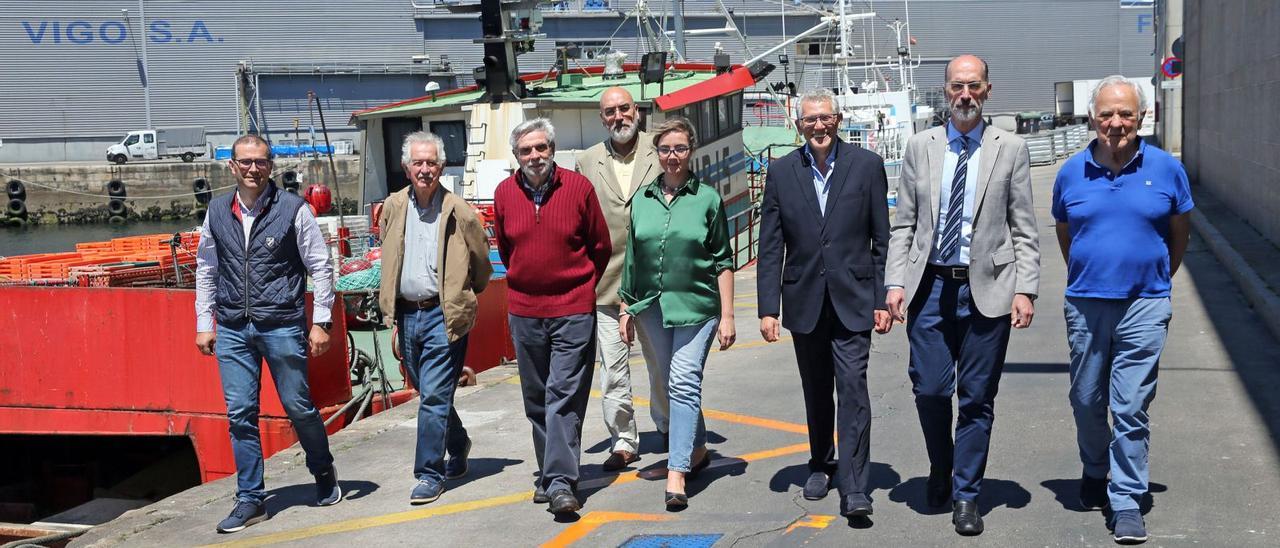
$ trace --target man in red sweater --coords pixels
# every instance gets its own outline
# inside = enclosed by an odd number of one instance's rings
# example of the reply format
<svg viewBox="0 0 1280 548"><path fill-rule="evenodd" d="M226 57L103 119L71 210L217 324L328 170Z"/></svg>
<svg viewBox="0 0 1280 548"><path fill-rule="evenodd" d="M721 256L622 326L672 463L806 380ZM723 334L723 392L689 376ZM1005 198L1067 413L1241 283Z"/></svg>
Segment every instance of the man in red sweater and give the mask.
<svg viewBox="0 0 1280 548"><path fill-rule="evenodd" d="M548 504L550 511L557 514L577 512L581 506L576 496L582 426L592 381L595 352L595 287L611 256L611 238L592 184L577 172L555 167L555 129L547 119L539 118L524 122L515 128L509 141L521 168L495 189L495 232L500 256L507 269L509 323L516 352L526 414L532 425L534 448L540 470L533 501Z"/></svg>

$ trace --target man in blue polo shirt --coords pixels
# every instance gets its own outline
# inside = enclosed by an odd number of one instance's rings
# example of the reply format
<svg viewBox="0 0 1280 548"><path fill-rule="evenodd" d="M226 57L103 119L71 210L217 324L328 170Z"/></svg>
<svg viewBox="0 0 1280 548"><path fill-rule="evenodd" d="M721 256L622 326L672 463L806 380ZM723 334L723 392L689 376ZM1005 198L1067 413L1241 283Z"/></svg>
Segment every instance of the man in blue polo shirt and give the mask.
<svg viewBox="0 0 1280 548"><path fill-rule="evenodd" d="M1149 405L1155 394L1158 364L1172 314L1170 299L1171 277L1179 267L1189 240L1188 212L1194 207L1185 170L1176 159L1136 135L1148 103L1139 85L1118 75L1103 79L1094 90L1089 108L1098 139L1064 163L1055 180L1052 208L1058 240L1068 269L1065 309L1068 341L1071 348L1070 392L1083 471L1080 489L1080 503L1086 510L1111 506L1113 537L1120 544L1137 544L1148 538L1138 504L1148 489ZM1108 426L1108 412L1114 417L1114 425Z"/></svg>

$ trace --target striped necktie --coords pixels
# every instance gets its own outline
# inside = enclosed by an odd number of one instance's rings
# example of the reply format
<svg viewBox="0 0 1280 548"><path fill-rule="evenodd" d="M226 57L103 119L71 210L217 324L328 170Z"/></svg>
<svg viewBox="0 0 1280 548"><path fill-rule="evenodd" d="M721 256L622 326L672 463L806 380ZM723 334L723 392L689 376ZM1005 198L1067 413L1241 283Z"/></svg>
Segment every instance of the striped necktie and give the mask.
<svg viewBox="0 0 1280 548"><path fill-rule="evenodd" d="M969 158L968 143L968 137L961 135L961 146L951 187L951 191L947 214L941 235L941 242L939 258L944 261L951 261L959 250L967 176L967 163Z"/></svg>

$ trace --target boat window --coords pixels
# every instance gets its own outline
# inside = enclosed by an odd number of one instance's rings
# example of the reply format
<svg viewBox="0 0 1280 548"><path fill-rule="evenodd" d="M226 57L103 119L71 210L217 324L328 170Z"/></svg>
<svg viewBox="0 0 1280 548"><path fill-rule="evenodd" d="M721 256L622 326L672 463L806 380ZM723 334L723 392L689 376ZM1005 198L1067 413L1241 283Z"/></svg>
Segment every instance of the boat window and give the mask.
<svg viewBox="0 0 1280 548"><path fill-rule="evenodd" d="M430 131L440 137L444 144L444 151L446 158L446 166L465 166L467 141L466 134L466 121L435 121L430 123Z"/></svg>
<svg viewBox="0 0 1280 548"><path fill-rule="evenodd" d="M123 144L126 146L130 146L139 143L139 135L135 134L130 134Z"/></svg>
<svg viewBox="0 0 1280 548"><path fill-rule="evenodd" d="M733 124L733 131L739 131L742 129L743 113L743 93L738 93L729 97L730 101L730 119Z"/></svg>
<svg viewBox="0 0 1280 548"><path fill-rule="evenodd" d="M147 144L151 144L154 143L154 135L152 134L144 134L143 137L143 142Z"/></svg>
<svg viewBox="0 0 1280 548"><path fill-rule="evenodd" d="M716 134L717 138L733 132L733 124L731 116L731 111L729 97L722 96L717 99L717 123Z"/></svg>
<svg viewBox="0 0 1280 548"><path fill-rule="evenodd" d="M701 144L708 144L716 140L715 125L715 101L712 99L700 103L700 113L698 131L700 138Z"/></svg>

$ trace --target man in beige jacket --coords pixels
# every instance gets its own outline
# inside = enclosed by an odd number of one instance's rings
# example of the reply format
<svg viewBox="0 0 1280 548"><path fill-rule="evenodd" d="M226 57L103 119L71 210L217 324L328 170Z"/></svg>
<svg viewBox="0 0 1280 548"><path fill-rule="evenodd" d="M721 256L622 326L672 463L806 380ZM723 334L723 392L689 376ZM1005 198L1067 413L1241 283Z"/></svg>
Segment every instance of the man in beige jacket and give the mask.
<svg viewBox="0 0 1280 548"><path fill-rule="evenodd" d="M439 180L446 158L441 138L421 130L405 137L401 160L412 184L387 198L378 221L383 239L381 282L379 304L387 321L398 325L402 359L410 380L420 392L414 475L418 481L411 494L410 504L425 504L438 499L444 490L444 480L465 476L471 442L453 407L454 391L464 362L468 333L476 322L477 294L485 289L492 273L487 239L474 209L466 201L441 187ZM446 448L451 458L444 460Z"/></svg>
<svg viewBox="0 0 1280 548"><path fill-rule="evenodd" d="M612 438L611 453L602 466L607 471L618 470L638 460L639 442L632 401L628 347L620 339L618 327L620 301L618 293L622 265L625 254L631 199L638 189L650 182L658 175L657 156L649 136L640 130L640 113L631 95L624 88L614 87L603 91L600 102L600 118L609 138L581 153L576 160L577 169L593 184L609 229L612 245L612 253L608 266L596 287L596 320L597 339L602 358L601 378L604 419ZM668 404L665 389L651 391L651 414L660 434L667 431ZM655 368L649 367L651 386L665 387L666 383L654 378ZM641 334L644 353L649 363L649 349Z"/></svg>

